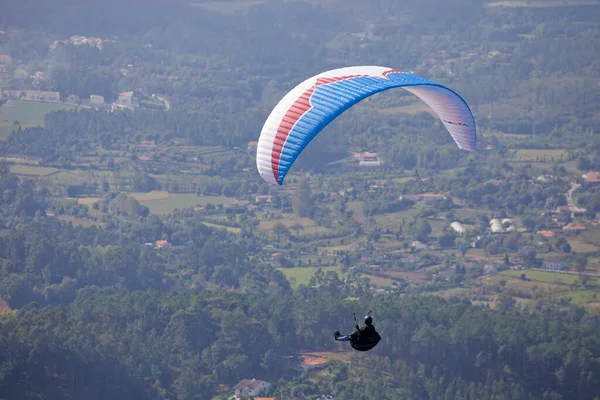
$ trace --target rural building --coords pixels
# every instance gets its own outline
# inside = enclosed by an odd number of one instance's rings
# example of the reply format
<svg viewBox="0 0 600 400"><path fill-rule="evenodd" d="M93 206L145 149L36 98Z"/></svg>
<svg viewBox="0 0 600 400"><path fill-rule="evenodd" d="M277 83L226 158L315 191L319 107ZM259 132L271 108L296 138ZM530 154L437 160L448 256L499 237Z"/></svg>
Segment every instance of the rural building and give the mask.
<svg viewBox="0 0 600 400"><path fill-rule="evenodd" d="M237 384L234 388L236 396L257 396L269 389L270 383L261 380L251 379L244 379Z"/></svg>
<svg viewBox="0 0 600 400"><path fill-rule="evenodd" d="M570 233L578 233L586 230L587 229L585 226L581 225L569 225L564 227L563 226L563 231Z"/></svg>
<svg viewBox="0 0 600 400"><path fill-rule="evenodd" d="M490 228L493 233L500 233L504 232L504 229L500 220L498 219L493 219L489 221Z"/></svg>
<svg viewBox="0 0 600 400"><path fill-rule="evenodd" d="M381 166L381 162L378 160L363 160L359 161L359 166L370 167L376 167Z"/></svg>
<svg viewBox="0 0 600 400"><path fill-rule="evenodd" d="M24 98L27 100L37 101L60 102L60 92L49 91L27 90L26 89Z"/></svg>
<svg viewBox="0 0 600 400"><path fill-rule="evenodd" d="M91 96L90 94L90 102L96 104L104 104L105 101L103 96L97 95L92 94Z"/></svg>
<svg viewBox="0 0 600 400"><path fill-rule="evenodd" d="M0 65L10 65L12 62L12 58L10 55L6 54L0 54Z"/></svg>
<svg viewBox="0 0 600 400"><path fill-rule="evenodd" d="M144 140L138 144L134 146L136 150L157 150L157 146L155 142L156 141Z"/></svg>
<svg viewBox="0 0 600 400"><path fill-rule="evenodd" d="M257 150L258 141L250 141L249 143L248 141L247 151L249 152L253 152Z"/></svg>
<svg viewBox="0 0 600 400"><path fill-rule="evenodd" d="M7 84L11 82L12 80L12 74L9 73L5 71L3 71L3 67L0 66L0 83L3 84Z"/></svg>
<svg viewBox="0 0 600 400"><path fill-rule="evenodd" d="M318 357L313 357L307 356L305 357L304 357L301 363L301 369L305 372L311 370L320 369L326 366L328 362L328 360L324 358Z"/></svg>
<svg viewBox="0 0 600 400"><path fill-rule="evenodd" d="M358 159L360 161L377 161L378 159L378 157L376 153L367 152L364 152L355 154L354 153L354 157Z"/></svg>
<svg viewBox="0 0 600 400"><path fill-rule="evenodd" d="M80 99L80 97L78 95L74 94L69 94L67 98L67 102L74 103L79 101Z"/></svg>
<svg viewBox="0 0 600 400"><path fill-rule="evenodd" d="M19 99L24 95L24 91L20 90L3 90L2 93L3 94L3 98L8 99Z"/></svg>
<svg viewBox="0 0 600 400"><path fill-rule="evenodd" d="M558 206L557 209L557 221L562 222L569 222L571 218L571 211L569 206Z"/></svg>
<svg viewBox="0 0 600 400"><path fill-rule="evenodd" d="M250 203L249 201L243 200L235 200L234 202L224 205L224 208L227 209L239 209L237 210L245 209Z"/></svg>
<svg viewBox="0 0 600 400"><path fill-rule="evenodd" d="M600 172L595 171L593 172L589 172L585 174L582 175L586 184L593 184L600 183Z"/></svg>
<svg viewBox="0 0 600 400"><path fill-rule="evenodd" d="M450 225L453 230L458 233L462 233L466 232L466 230L463 225L459 222L455 221L454 223L453 221Z"/></svg>
<svg viewBox="0 0 600 400"><path fill-rule="evenodd" d="M155 248L167 248L171 246L171 244L166 240L157 240L155 243Z"/></svg>
<svg viewBox="0 0 600 400"><path fill-rule="evenodd" d="M536 233L546 238L551 238L555 236L554 232L547 230L541 230Z"/></svg>
<svg viewBox="0 0 600 400"><path fill-rule="evenodd" d="M418 241L414 241L411 243L411 247L412 247L416 250L423 250L428 249L428 246L425 244L417 240Z"/></svg>
<svg viewBox="0 0 600 400"><path fill-rule="evenodd" d="M549 183L553 181L554 177L553 175L549 175L545 174L537 177L536 180L539 182L545 183Z"/></svg>
<svg viewBox="0 0 600 400"><path fill-rule="evenodd" d="M259 204L264 204L271 203L272 197L271 195L257 195L255 199L255 202Z"/></svg>
<svg viewBox="0 0 600 400"><path fill-rule="evenodd" d="M133 103L134 99L133 92L124 92L120 94L118 98L117 103L121 105L131 106L135 105Z"/></svg>
<svg viewBox="0 0 600 400"><path fill-rule="evenodd" d="M421 194L408 194L399 196L399 201L404 199L414 201L418 201L423 200L427 204L433 204L447 199L447 196L441 194L431 193L425 193Z"/></svg>
<svg viewBox="0 0 600 400"><path fill-rule="evenodd" d="M111 107L111 111L113 112L117 110L128 110L133 111L135 108L133 106L122 104L117 103L113 103Z"/></svg>
<svg viewBox="0 0 600 400"><path fill-rule="evenodd" d="M352 156L359 161L359 166L374 167L380 166L381 162L378 157L376 153L366 152L362 152L360 153L356 153Z"/></svg>
<svg viewBox="0 0 600 400"><path fill-rule="evenodd" d="M506 219L502 219L502 225L504 229L508 232L511 232L515 230L515 227L512 219L508 218L504 218Z"/></svg>
<svg viewBox="0 0 600 400"><path fill-rule="evenodd" d="M515 230L515 227L511 218L505 218L501 220L499 219L493 219L489 221L490 228L493 233L502 233L511 232Z"/></svg>
<svg viewBox="0 0 600 400"><path fill-rule="evenodd" d="M80 35L73 35L67 39L63 40L56 40L50 45L50 49L53 50L57 48L59 44L78 46L86 45L88 46L97 47L98 49L102 49L103 42L111 42L106 40L94 37L88 37Z"/></svg>
<svg viewBox="0 0 600 400"><path fill-rule="evenodd" d="M545 259L547 260L543 260L542 267L542 268L550 270L566 270L570 267L564 262L560 260L556 259Z"/></svg>

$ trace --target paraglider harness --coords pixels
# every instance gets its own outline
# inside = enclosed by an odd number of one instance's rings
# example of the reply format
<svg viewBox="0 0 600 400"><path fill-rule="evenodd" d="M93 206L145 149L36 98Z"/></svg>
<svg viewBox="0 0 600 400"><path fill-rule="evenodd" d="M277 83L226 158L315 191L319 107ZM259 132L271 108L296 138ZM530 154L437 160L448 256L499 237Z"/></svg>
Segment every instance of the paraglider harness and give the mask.
<svg viewBox="0 0 600 400"><path fill-rule="evenodd" d="M381 336L376 332L374 326L367 335L364 331L366 327L361 330L358 324L355 313L353 313L354 318L355 322L356 331L353 333L351 335L350 343L353 348L358 351L366 351L370 350L376 346L381 339Z"/></svg>

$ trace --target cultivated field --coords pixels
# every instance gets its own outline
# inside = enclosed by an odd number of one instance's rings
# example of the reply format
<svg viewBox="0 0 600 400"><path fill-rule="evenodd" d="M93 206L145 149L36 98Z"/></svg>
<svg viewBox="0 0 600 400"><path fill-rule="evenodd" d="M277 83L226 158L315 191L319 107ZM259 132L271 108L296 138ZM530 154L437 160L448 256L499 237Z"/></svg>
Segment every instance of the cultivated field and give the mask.
<svg viewBox="0 0 600 400"><path fill-rule="evenodd" d="M210 222L204 221L202 221L203 224L207 226L219 229L224 229L232 233L240 233L241 231L241 229L236 227L231 227Z"/></svg>
<svg viewBox="0 0 600 400"><path fill-rule="evenodd" d="M60 172L60 169L49 167L42 167L27 165L22 165L16 164L18 165L10 165L10 171L15 174L19 175L32 176L45 176Z"/></svg>
<svg viewBox="0 0 600 400"><path fill-rule="evenodd" d="M562 161L566 161L568 154L567 150L559 149L518 149L514 158L518 161L525 162L543 162Z"/></svg>
<svg viewBox="0 0 600 400"><path fill-rule="evenodd" d="M84 218L79 218L71 216L65 216L67 215L63 216L58 216L57 219L67 222L69 222L76 226L88 227L93 226L103 227L105 223L97 222L95 221L90 219Z"/></svg>
<svg viewBox="0 0 600 400"><path fill-rule="evenodd" d="M278 270L282 272L286 277L290 283L293 289L297 287L301 284L308 285L310 279L315 273L319 267L298 267L294 268L279 268ZM322 271L325 273L332 271L336 272L342 278L342 274L339 267L321 267Z"/></svg>
<svg viewBox="0 0 600 400"><path fill-rule="evenodd" d="M56 103L47 103L17 100L8 100L4 105L0 107L0 140L7 138L13 130L13 122L18 120L22 128L38 126L44 126L44 118L47 113L63 109L71 109L74 107Z"/></svg>
<svg viewBox="0 0 600 400"><path fill-rule="evenodd" d="M520 277L524 273L528 279L534 281L552 283L561 284L572 285L579 282L579 276L572 274L565 274L547 271L534 270L530 269L527 269L519 271L504 271L499 274L514 277ZM592 279L590 282L591 284L593 280L596 284L597 279Z"/></svg>
<svg viewBox="0 0 600 400"><path fill-rule="evenodd" d="M139 202L147 206L152 214L164 215L168 214L177 209L191 208L198 204L205 206L208 204L219 205L232 204L236 199L222 196L199 196L194 193L170 193L166 191L153 191L148 193L137 193L133 195Z"/></svg>
<svg viewBox="0 0 600 400"><path fill-rule="evenodd" d="M258 229L262 231L272 230L274 226L280 223L284 225L289 228L297 224L301 225L304 228L315 227L317 226L316 222L308 218L298 217L293 214L287 214L283 216L285 218L277 219L261 220Z"/></svg>
<svg viewBox="0 0 600 400"><path fill-rule="evenodd" d="M598 251L599 249L595 245L591 244L579 239L568 239L568 241L571 247L572 251L576 252L577 253L594 253ZM597 231L596 234L600 234Z"/></svg>

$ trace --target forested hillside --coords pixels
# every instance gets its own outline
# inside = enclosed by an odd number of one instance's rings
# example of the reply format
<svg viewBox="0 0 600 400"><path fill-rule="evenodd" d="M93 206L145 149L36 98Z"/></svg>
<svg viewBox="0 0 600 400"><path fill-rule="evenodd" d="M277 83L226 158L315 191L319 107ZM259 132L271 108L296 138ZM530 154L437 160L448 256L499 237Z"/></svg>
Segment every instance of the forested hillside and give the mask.
<svg viewBox="0 0 600 400"><path fill-rule="evenodd" d="M384 399L541 400L600 399L600 174L600 20L600 1L371 0L281 1L3 0L0 13L0 399L72 399L224 400L232 396L239 381L254 378L272 384L261 396L283 399ZM304 150L283 186L267 185L256 171L256 144L265 119L284 94L306 78L329 69L355 65L379 65L408 71L452 88L469 104L477 122L477 151L461 152L430 109L409 92L392 90L366 99L336 119ZM370 353L355 353L347 343L335 343L332 332L352 333L354 318L371 309L382 340ZM322 369L305 367L302 359L314 353L328 361Z"/></svg>

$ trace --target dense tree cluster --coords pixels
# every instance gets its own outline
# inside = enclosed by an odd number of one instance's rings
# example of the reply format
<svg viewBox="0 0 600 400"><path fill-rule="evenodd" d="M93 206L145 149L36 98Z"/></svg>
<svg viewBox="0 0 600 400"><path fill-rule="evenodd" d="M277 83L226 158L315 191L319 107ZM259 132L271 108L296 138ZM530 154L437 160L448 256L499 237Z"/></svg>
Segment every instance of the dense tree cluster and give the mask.
<svg viewBox="0 0 600 400"><path fill-rule="evenodd" d="M482 265L464 267L456 256L425 254L409 265L405 253L413 239L460 251L463 257L474 242L487 253L535 267L540 252L573 253L570 243L561 235L540 244L528 233L486 236L490 219L516 215L527 232L555 227L551 217L539 213L565 204L569 173L556 163L570 161L581 174L600 167L597 109L600 105L597 5L515 8L471 0L409 0L399 8L397 0L302 2L213 2L117 0L98 2L11 0L0 3L0 52L10 54L19 69L44 72L46 79L16 79L10 88L56 90L64 97L102 95L110 103L123 91L135 91L143 106L130 113L83 107L46 114L44 126L31 127L12 120L13 134L0 144L0 155L36 156L41 165L89 171L84 183L68 182L61 188L11 174L8 164L0 164L0 296L13 310L0 315L0 399L212 399L243 378L256 377L274 382L270 393L278 398L310 399L327 392L339 399L587 400L600 398L600 322L596 314L549 298L520 308L510 296L499 295L492 309L461 300L412 295L419 292L460 285L468 277L481 275ZM309 145L294 166L304 177L289 176L289 193L263 184L256 175L248 143L255 140L268 113L286 91L305 78L333 67L375 63L410 70L455 88L473 108L480 133L477 153L461 154L441 124L411 96L401 91L374 96L341 116ZM307 284L293 288L278 267L312 265L321 245L342 247L358 237L367 255L384 236L404 243L403 251L373 262L375 266L392 265L407 272L440 264L453 273L448 281L436 278L416 288L398 279L395 293L373 295L359 253L343 250L330 257L346 275L318 269ZM299 351L343 349L331 339L334 329L352 329L352 312L373 307L383 340L372 353L330 364L327 375L311 380L295 372ZM271 206L260 213L206 205L201 215L188 208L159 217L125 191L146 192L158 189L255 201L257 195L270 195ZM344 174L330 173L349 152L375 151L385 164L367 172L344 164ZM267 233L259 232L260 217L291 213L317 221L318 231L279 222ZM432 238L434 214L445 224L454 221L461 206L482 212L460 218L472 231L459 235L447 227ZM598 187L584 183L574 196L590 218L600 211ZM566 149L565 155L514 163L515 149ZM445 200L426 205L399 195L443 192ZM391 227L379 228L376 217L405 210L411 213ZM77 34L102 38L102 46L74 46L65 39ZM142 158L135 148L144 140L155 142L159 150ZM153 102L152 94L167 96L172 106L169 112ZM218 159L201 147L214 146L234 154ZM423 179L398 179L398 173L417 169ZM82 196L100 196L92 209L76 200ZM587 256L576 256L575 268L581 275L588 262ZM73 226L67 217L87 218L94 226ZM224 227L240 230L236 234L208 223L207 215ZM80 162L83 155L93 155L93 163ZM367 273L381 277L383 273L374 267Z"/></svg>
<svg viewBox="0 0 600 400"><path fill-rule="evenodd" d="M253 296L202 290L182 293L136 292L129 294L122 290L91 288L81 291L75 300L67 306L39 308L30 305L1 320L0 329L2 377L0 391L9 398L33 398L43 392L46 398L87 395L91 398L192 399L209 399L218 390L218 383L233 384L249 375L276 380L282 369L292 368L297 361L286 357L299 349L327 350L339 346L330 340L332 330L351 323L347 317L357 305L341 300L327 299L297 292L296 296L274 301ZM296 395L313 393L317 390L330 390L339 399L370 398L374 393L385 399L400 397L423 399L442 397L474 399L591 399L597 396L600 383L600 344L597 337L598 321L577 309L562 311L547 309L519 311L507 302L494 312L462 302L449 302L436 298L403 297L378 300L377 328L385 337L368 363L346 366L364 375L362 380L345 384L343 367L330 385L313 388L293 385ZM387 381L378 377L378 371L394 374L398 379ZM289 385L284 384L273 389L277 394L290 393Z"/></svg>

